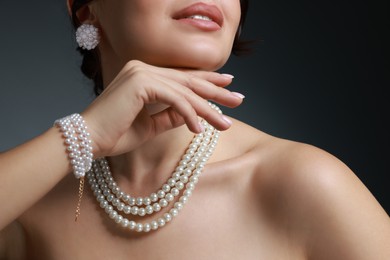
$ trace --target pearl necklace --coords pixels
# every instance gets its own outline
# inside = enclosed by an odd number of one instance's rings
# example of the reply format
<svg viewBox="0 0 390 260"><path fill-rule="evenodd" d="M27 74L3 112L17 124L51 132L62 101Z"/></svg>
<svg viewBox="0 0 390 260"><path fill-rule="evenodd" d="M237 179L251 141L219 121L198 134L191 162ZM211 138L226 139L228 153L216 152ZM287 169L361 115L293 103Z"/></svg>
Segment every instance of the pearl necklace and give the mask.
<svg viewBox="0 0 390 260"><path fill-rule="evenodd" d="M177 216L187 202L198 182L198 179L206 163L214 151L216 147L220 132L217 130L206 121L202 120L202 124L205 130L203 133L195 135L187 150L170 178L162 186L159 190L145 197L135 197L122 191L112 177L108 163L105 158L100 158L93 161L92 168L87 174L88 181L95 196L101 208L105 210L109 217L124 228L128 230L140 232L148 232L160 228ZM130 215L143 217L155 213L168 206L172 202L173 204L172 208L162 216L148 223L142 223L129 220L125 215ZM221 110L216 105L209 103L210 106L222 114ZM174 199L180 195L179 200Z"/></svg>

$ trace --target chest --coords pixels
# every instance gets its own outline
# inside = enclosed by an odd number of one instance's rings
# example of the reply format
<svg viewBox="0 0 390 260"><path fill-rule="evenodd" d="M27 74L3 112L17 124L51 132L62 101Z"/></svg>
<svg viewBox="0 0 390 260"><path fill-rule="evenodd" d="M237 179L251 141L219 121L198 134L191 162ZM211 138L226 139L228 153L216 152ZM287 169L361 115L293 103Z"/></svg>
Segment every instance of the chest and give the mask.
<svg viewBox="0 0 390 260"><path fill-rule="evenodd" d="M40 202L26 215L24 219L28 240L28 253L32 259L172 259L285 259L284 255L295 255L288 242L268 225L257 212L257 208L242 190L228 189L224 187L205 183L197 188L184 206L179 215L160 229L146 233L139 233L127 230L117 224L101 209L90 191L86 190L81 207L81 215L77 222L73 221L77 197L77 190L73 191L74 196L69 196L72 192L59 189L53 191ZM163 211L145 220L150 221L161 216ZM299 259L297 256L291 259Z"/></svg>

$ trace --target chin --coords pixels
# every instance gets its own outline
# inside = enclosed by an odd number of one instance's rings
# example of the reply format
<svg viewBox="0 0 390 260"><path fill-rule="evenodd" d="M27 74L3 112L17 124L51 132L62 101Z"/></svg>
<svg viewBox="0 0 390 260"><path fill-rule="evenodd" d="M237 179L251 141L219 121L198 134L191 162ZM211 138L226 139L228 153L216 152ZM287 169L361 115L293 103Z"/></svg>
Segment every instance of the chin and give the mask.
<svg viewBox="0 0 390 260"><path fill-rule="evenodd" d="M225 65L231 54L231 50L228 45L223 48L208 44L190 45L186 44L184 45L170 44L168 48L166 44L151 48L148 45L137 48L140 51L127 57L128 60L137 59L149 64L161 67L180 68L184 68L209 71L216 71Z"/></svg>
<svg viewBox="0 0 390 260"><path fill-rule="evenodd" d="M199 70L212 71L216 71L226 64L227 61L230 56L230 52L215 51L215 48L213 51L202 49L204 50L189 50L178 54L177 52L170 55L165 59L170 61L169 67L175 67L195 69Z"/></svg>

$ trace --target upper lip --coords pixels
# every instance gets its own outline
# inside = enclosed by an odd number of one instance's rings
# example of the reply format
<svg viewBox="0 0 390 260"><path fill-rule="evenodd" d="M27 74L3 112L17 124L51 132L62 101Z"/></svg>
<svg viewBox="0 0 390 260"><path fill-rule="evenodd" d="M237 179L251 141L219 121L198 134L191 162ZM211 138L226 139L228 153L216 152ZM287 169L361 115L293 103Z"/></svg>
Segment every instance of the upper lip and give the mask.
<svg viewBox="0 0 390 260"><path fill-rule="evenodd" d="M220 26L222 26L223 22L223 15L221 11L219 10L217 6L203 3L196 3L194 4L189 6L177 12L173 17L175 19L182 19L195 15L200 15L209 17L211 19Z"/></svg>

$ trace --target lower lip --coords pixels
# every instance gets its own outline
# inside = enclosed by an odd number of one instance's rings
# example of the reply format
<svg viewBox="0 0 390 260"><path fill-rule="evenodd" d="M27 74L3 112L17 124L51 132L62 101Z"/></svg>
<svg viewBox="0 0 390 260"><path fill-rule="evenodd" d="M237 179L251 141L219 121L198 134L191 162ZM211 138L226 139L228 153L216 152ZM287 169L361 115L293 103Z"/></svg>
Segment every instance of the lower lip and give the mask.
<svg viewBox="0 0 390 260"><path fill-rule="evenodd" d="M221 29L221 26L213 21L204 20L187 18L182 18L184 19L178 19L177 21L184 24L196 27L197 28L204 31L217 31Z"/></svg>

